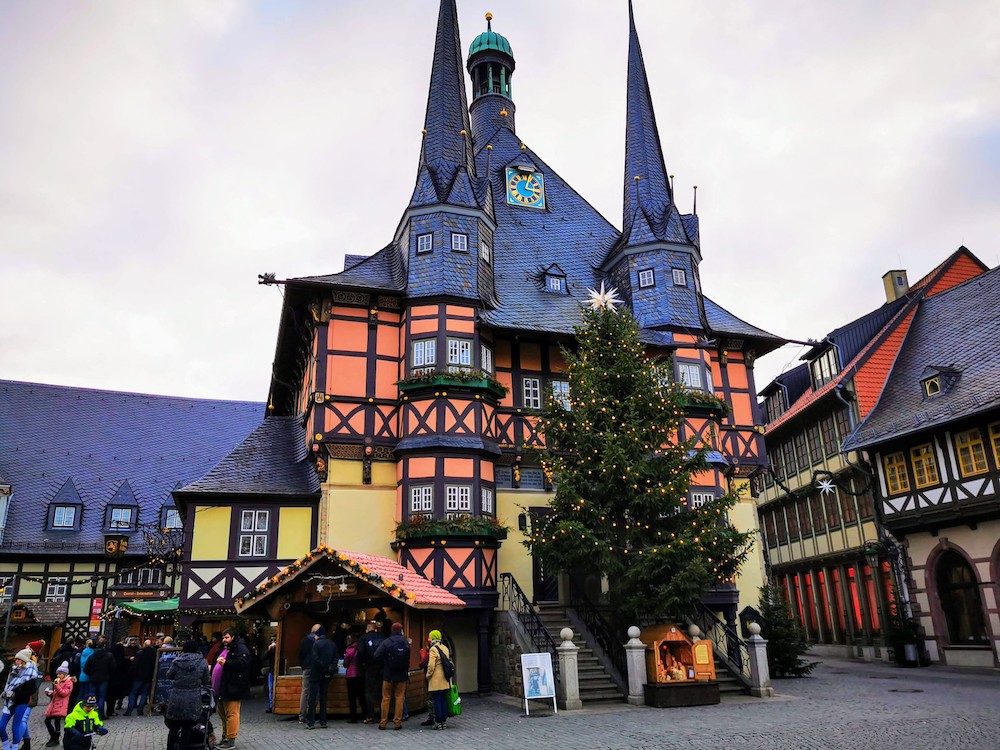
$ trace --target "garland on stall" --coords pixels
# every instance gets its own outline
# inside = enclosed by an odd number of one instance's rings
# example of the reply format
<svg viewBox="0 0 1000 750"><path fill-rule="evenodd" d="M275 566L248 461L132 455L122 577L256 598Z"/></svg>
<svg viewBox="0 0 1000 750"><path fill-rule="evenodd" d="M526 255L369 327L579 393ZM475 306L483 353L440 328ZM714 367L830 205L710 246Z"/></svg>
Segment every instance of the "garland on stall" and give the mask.
<svg viewBox="0 0 1000 750"><path fill-rule="evenodd" d="M310 566L320 558L325 557L336 560L344 569L349 571L354 577L367 582L402 600L414 600L415 595L406 591L402 586L394 581L384 578L348 556L327 546L321 546L287 566L276 574L262 581L249 593L236 599L236 607L241 607L246 603L263 595L276 586L297 575L303 569Z"/></svg>

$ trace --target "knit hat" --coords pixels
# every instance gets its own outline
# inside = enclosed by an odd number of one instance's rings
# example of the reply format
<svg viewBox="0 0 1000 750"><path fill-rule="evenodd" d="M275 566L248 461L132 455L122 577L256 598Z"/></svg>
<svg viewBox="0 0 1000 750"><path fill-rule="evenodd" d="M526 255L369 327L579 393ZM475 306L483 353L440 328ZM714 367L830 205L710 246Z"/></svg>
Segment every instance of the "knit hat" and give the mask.
<svg viewBox="0 0 1000 750"><path fill-rule="evenodd" d="M401 622L394 622L391 627L392 633L403 633L403 626Z"/></svg>
<svg viewBox="0 0 1000 750"><path fill-rule="evenodd" d="M69 674L69 665L68 661L63 661L60 665L56 670L57 674Z"/></svg>
<svg viewBox="0 0 1000 750"><path fill-rule="evenodd" d="M97 697L93 694L89 695L81 701L83 705L92 708L97 706Z"/></svg>
<svg viewBox="0 0 1000 750"><path fill-rule="evenodd" d="M44 640L40 639L28 643L27 647L31 649L36 655L40 655L46 643Z"/></svg>
<svg viewBox="0 0 1000 750"><path fill-rule="evenodd" d="M442 639L442 635L440 631L435 629L429 632L429 637L431 641L439 641Z"/></svg>
<svg viewBox="0 0 1000 750"><path fill-rule="evenodd" d="M33 654L32 650L28 648L24 648L15 654L15 659L19 659L26 663L32 661Z"/></svg>

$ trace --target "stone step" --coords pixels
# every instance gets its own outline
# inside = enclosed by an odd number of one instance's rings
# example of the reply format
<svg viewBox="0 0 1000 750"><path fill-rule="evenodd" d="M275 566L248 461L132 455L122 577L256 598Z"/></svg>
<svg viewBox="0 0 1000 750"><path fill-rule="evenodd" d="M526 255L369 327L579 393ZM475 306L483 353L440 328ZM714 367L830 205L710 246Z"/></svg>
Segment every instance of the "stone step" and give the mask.
<svg viewBox="0 0 1000 750"><path fill-rule="evenodd" d="M592 692L581 692L580 698L582 702L588 703L605 702L612 702L619 703L624 701L624 696L618 691L610 691Z"/></svg>

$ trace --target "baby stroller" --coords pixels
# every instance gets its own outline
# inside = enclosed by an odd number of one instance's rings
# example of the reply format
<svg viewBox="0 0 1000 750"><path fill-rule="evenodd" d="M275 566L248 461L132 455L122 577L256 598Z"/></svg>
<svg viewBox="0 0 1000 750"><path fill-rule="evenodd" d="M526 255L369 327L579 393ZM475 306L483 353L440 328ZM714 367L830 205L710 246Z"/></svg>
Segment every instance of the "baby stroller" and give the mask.
<svg viewBox="0 0 1000 750"><path fill-rule="evenodd" d="M211 750L215 743L214 728L209 717L216 711L215 695L212 689L208 687L203 687L200 692L201 710L199 717L187 732L181 731L174 747L166 750ZM174 725L168 718L166 722L169 728Z"/></svg>
<svg viewBox="0 0 1000 750"><path fill-rule="evenodd" d="M186 746L177 750L208 750L214 746L215 742L214 729L210 718L216 709L215 695L212 689L208 687L203 687L201 693L202 712L188 736L188 742Z"/></svg>

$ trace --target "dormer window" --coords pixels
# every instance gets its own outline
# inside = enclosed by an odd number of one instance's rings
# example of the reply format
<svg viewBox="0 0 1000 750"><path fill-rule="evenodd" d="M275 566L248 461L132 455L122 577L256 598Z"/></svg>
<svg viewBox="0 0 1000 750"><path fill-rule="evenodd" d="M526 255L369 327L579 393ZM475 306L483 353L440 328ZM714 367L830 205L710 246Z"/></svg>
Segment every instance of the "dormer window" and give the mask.
<svg viewBox="0 0 1000 750"><path fill-rule="evenodd" d="M463 233L451 233L451 248L453 252L468 253L468 235Z"/></svg>
<svg viewBox="0 0 1000 750"><path fill-rule="evenodd" d="M566 288L565 283L565 278L563 277L550 274L546 274L546 287L547 291L558 293L565 292Z"/></svg>
<svg viewBox="0 0 1000 750"><path fill-rule="evenodd" d="M53 507L52 524L52 528L65 529L71 529L76 526L77 510L77 506L67 505L61 505Z"/></svg>
<svg viewBox="0 0 1000 750"><path fill-rule="evenodd" d="M640 288L649 288L655 286L655 274L653 269L644 269L639 271L638 276Z"/></svg>
<svg viewBox="0 0 1000 750"><path fill-rule="evenodd" d="M922 381L923 389L925 397L932 397L941 393L942 388L940 376L933 376Z"/></svg>
<svg viewBox="0 0 1000 750"><path fill-rule="evenodd" d="M685 270L681 269L674 268L672 271L673 283L677 286L686 286L687 284L686 274Z"/></svg>
<svg viewBox="0 0 1000 750"><path fill-rule="evenodd" d="M839 372L840 367L838 361L836 347L831 346L810 363L810 371L812 378L813 389L818 389L832 380Z"/></svg>
<svg viewBox="0 0 1000 750"><path fill-rule="evenodd" d="M164 529L181 529L183 526L182 520L178 509L173 507L163 508L163 514L162 523Z"/></svg>
<svg viewBox="0 0 1000 750"><path fill-rule="evenodd" d="M416 251L418 254L422 254L431 252L433 248L433 234L431 233L418 235L417 240L417 246Z"/></svg>
<svg viewBox="0 0 1000 750"><path fill-rule="evenodd" d="M115 507L111 509L109 524L110 529L129 529L133 526L135 508Z"/></svg>

